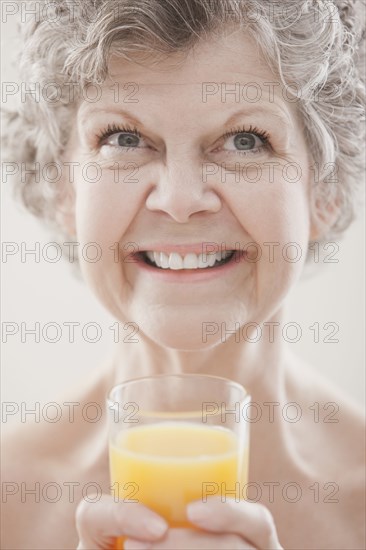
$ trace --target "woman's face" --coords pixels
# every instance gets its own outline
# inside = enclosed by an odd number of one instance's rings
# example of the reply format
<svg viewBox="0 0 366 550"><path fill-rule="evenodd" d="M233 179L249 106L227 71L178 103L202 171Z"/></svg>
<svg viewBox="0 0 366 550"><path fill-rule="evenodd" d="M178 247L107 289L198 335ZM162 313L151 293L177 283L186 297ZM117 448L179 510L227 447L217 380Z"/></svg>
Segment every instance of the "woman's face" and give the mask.
<svg viewBox="0 0 366 550"><path fill-rule="evenodd" d="M300 274L305 259L309 235L309 158L295 101L290 101L248 37L237 31L226 38L206 40L187 55L176 55L154 62L134 63L115 57L110 60L111 78L103 84L99 101L82 100L67 151L67 160L79 163L75 183L75 223L83 275L103 304L122 322L134 322L144 334L159 344L176 349L200 349L219 343L223 334L249 322L260 323L273 315ZM92 262L95 249L87 243L98 243L101 258ZM197 257L206 251L224 252L221 256ZM95 166L96 162L100 167L99 181L91 182L97 173Z"/></svg>

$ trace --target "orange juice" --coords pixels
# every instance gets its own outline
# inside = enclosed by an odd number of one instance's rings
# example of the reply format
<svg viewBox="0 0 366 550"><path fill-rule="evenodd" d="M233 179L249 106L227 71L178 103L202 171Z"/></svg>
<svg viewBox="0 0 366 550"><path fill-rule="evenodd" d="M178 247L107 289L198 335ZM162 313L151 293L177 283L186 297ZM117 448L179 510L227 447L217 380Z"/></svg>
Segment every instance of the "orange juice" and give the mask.
<svg viewBox="0 0 366 550"><path fill-rule="evenodd" d="M137 501L149 507L165 518L172 527L192 527L186 516L186 505L193 500L200 500L217 490L216 494L220 494L222 483L228 490L233 490L237 481L245 482L247 473L246 461L239 457L237 436L228 429L187 422L175 422L171 421L125 429L120 432L110 446L110 464L112 487L112 492L118 499L126 501L131 500Z"/></svg>

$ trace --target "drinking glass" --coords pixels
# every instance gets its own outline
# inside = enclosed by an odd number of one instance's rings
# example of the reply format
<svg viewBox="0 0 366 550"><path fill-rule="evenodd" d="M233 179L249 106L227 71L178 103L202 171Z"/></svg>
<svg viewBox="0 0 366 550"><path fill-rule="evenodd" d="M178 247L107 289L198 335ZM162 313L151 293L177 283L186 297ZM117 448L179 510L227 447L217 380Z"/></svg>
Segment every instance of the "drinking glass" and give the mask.
<svg viewBox="0 0 366 550"><path fill-rule="evenodd" d="M241 385L228 379L216 376L196 374L163 374L129 380L114 387L108 396L109 426L109 447L111 488L114 498L126 502L139 502L149 507L165 518L171 527L193 527L186 515L186 507L189 502L196 500L206 501L210 496L218 495L225 499L226 492L232 495L234 490L247 483L249 447L249 426L246 409L250 403L250 396ZM123 548L123 539L119 539L116 548Z"/></svg>

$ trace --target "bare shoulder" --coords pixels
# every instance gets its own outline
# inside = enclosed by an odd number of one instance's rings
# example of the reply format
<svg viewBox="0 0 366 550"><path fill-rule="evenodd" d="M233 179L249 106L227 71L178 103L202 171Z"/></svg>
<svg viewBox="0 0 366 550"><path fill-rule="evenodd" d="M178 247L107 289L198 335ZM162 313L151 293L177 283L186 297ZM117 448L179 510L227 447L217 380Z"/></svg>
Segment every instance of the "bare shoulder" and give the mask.
<svg viewBox="0 0 366 550"><path fill-rule="evenodd" d="M77 539L75 533L64 529L64 533L58 531L57 522L65 520L65 515L72 519L71 505L67 503L66 487L63 483L67 462L63 464L64 453L59 457L51 451L52 441L57 441L58 437L63 432L61 426L55 425L52 429L44 423L36 424L26 423L8 428L3 435L1 470L2 484L2 497L1 518L3 527L1 537L2 548L12 549L21 548L28 549L35 548L42 549L47 548L52 549L54 544L59 548L76 548ZM71 536L72 540L66 540ZM56 535L54 539L52 533Z"/></svg>
<svg viewBox="0 0 366 550"><path fill-rule="evenodd" d="M30 430L27 424L8 427L3 431L2 438L1 466L2 492L1 520L3 526L1 538L2 548L26 548L23 533L31 534L33 525L37 532L36 516L38 511L42 509L42 489L50 476L50 470L46 463L47 461L41 454L42 444L41 429L37 426Z"/></svg>
<svg viewBox="0 0 366 550"><path fill-rule="evenodd" d="M302 452L305 446L311 448L311 457L309 461L312 465L314 472L319 472L320 476L334 482L342 491L344 503L352 503L353 510L357 504L363 507L365 480L365 417L361 405L359 404L311 366L301 360L296 359L286 367L286 391L287 399L295 402L300 405L303 422L299 422L297 427L297 439L302 442Z"/></svg>
<svg viewBox="0 0 366 550"><path fill-rule="evenodd" d="M292 462L295 466L297 474L302 481L303 495L301 514L301 522L296 518L297 532L288 534L288 530L284 529L283 538L289 548L304 548L303 543L306 537L308 548L341 548L364 549L366 543L364 526L365 506L365 421L362 409L354 400L304 362L295 358L286 365L285 385L283 392L286 403L295 403L291 415L296 410L300 418L296 423L286 422L286 433ZM288 518L294 513L290 508L286 513Z"/></svg>
<svg viewBox="0 0 366 550"><path fill-rule="evenodd" d="M285 390L286 400L297 403L301 412L301 419L294 428L293 433L295 443L301 453L307 456L314 473L318 472L324 479L324 476L342 486L345 495L352 493L355 500L357 495L364 500L365 460L365 418L362 406L341 390L333 383L302 360L295 359L286 365L286 381Z"/></svg>
<svg viewBox="0 0 366 550"><path fill-rule="evenodd" d="M105 406L105 402L109 381L109 372L105 373L105 368L93 372L80 388L80 380L76 383L74 389L66 396L60 396L57 401L48 402L44 405L39 403L37 408L34 403L22 403L25 407L16 418L17 422L6 426L2 434L3 441L2 450L2 471L11 477L18 478L26 477L32 474L42 478L49 472L56 469L59 473L62 469L66 471L78 464L84 451L89 453L94 441L105 434L107 421Z"/></svg>
<svg viewBox="0 0 366 550"><path fill-rule="evenodd" d="M2 433L1 469L2 475L2 479L14 484L23 482L29 477L36 476L39 478L45 470L45 465L47 458L45 451L45 443L47 440L47 432L45 425L33 423L31 425L28 423L16 423L6 427Z"/></svg>
<svg viewBox="0 0 366 550"><path fill-rule="evenodd" d="M57 421L50 420L56 411L51 412L48 418L43 414L38 422L30 419L25 423L18 423L3 430L1 471L2 479L2 547L9 550L18 548L29 549L76 548L78 541L74 520L76 508L81 499L90 493L106 492L108 485L108 475L106 421L103 405L105 394L104 385L94 386L84 393L59 400L59 405Z"/></svg>
<svg viewBox="0 0 366 550"><path fill-rule="evenodd" d="M304 425L312 434L313 443L320 445L319 456L331 454L333 461L347 462L349 467L355 467L364 463L365 453L365 416L362 406L325 377L317 372L312 366L297 358L291 358L286 367L286 382L285 392L288 400L298 403L304 419Z"/></svg>

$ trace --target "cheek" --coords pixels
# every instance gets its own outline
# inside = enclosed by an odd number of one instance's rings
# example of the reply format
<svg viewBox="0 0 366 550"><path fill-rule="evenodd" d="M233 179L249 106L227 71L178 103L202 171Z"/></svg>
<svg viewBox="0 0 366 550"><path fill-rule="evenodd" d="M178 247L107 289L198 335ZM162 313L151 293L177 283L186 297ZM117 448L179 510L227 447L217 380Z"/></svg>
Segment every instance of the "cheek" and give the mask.
<svg viewBox="0 0 366 550"><path fill-rule="evenodd" d="M230 207L234 215L239 222L249 242L245 250L252 264L255 281L257 310L258 318L267 318L277 308L300 277L307 255L310 228L309 217L309 203L307 187L307 182L301 179L292 182L284 180L281 169L272 182L265 178L255 183L245 182L241 188L237 187L230 195Z"/></svg>
<svg viewBox="0 0 366 550"><path fill-rule="evenodd" d="M142 186L137 182L129 180L130 171L117 171L103 169L100 179L93 183L80 179L76 187L76 222L78 238L83 243L95 241L104 249L109 247L119 240L135 217L140 207L143 196Z"/></svg>
<svg viewBox="0 0 366 550"><path fill-rule="evenodd" d="M104 170L99 181L90 182L79 177L76 187L76 200L75 207L76 227L80 266L84 279L106 306L115 314L115 294L120 284L121 254L120 242L141 207L142 190L141 186L136 189L136 184L124 180L118 172L119 178L116 182L113 170ZM133 251L128 248L127 253Z"/></svg>
<svg viewBox="0 0 366 550"><path fill-rule="evenodd" d="M251 181L249 178L233 188L227 196L230 207L236 218L252 242L257 244L261 248L260 252L266 257L266 249L270 246L263 243L277 243L282 247L290 246L292 242L301 250L301 254L306 256L310 227L309 200L308 195L307 182L303 177L292 174L291 178L285 179L283 175L285 171L281 168L275 171L270 179L267 168L261 166L261 178L257 181ZM253 180L256 175L251 174Z"/></svg>

